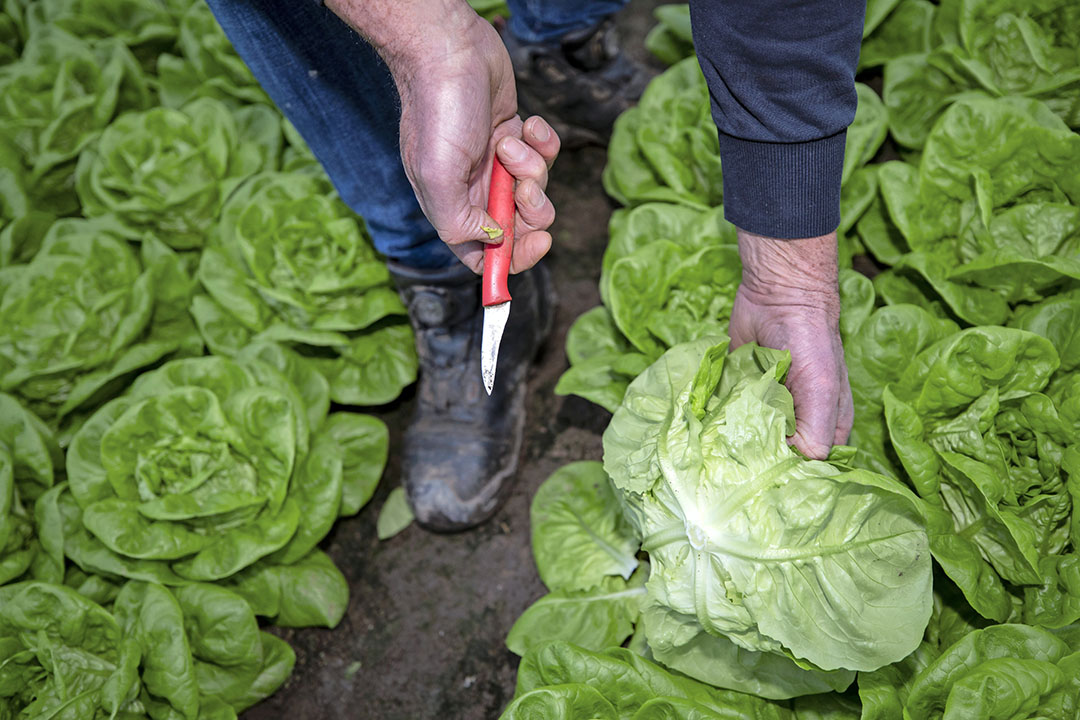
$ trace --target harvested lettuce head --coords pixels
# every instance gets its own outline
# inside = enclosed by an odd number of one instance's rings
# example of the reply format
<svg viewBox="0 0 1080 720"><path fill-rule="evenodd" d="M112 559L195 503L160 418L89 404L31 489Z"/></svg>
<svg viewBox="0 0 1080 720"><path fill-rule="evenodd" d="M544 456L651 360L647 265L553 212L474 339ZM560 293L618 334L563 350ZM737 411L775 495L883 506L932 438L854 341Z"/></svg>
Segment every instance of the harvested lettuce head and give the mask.
<svg viewBox="0 0 1080 720"><path fill-rule="evenodd" d="M853 670L871 670L902 659L917 647L931 611L931 569L927 538L914 497L896 482L878 474L805 459L785 442L794 429L793 399L782 383L790 362L788 353L747 345L729 354L727 339L707 338L673 347L631 384L604 437L604 464L650 557L652 572L646 588L656 606L645 617L646 638L657 659L696 678L772 697L787 697L846 686Z"/></svg>

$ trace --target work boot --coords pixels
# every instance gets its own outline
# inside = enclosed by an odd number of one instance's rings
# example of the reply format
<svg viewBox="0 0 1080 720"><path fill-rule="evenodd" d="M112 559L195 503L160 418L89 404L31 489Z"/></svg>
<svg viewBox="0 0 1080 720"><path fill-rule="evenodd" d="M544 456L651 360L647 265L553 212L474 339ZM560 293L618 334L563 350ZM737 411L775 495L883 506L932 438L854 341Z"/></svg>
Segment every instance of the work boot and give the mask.
<svg viewBox="0 0 1080 720"><path fill-rule="evenodd" d="M404 437L402 474L404 487L417 520L426 529L441 532L463 531L488 519L505 499L516 470L523 437L527 370L552 325L554 296L547 270L541 266L509 278L512 304L499 355L494 388L490 397L486 394L481 375L481 343L483 319L479 277L462 264L439 270L417 270L390 263L390 268L407 307L415 334L420 366L416 410Z"/></svg>
<svg viewBox="0 0 1080 720"><path fill-rule="evenodd" d="M649 80L657 74L655 70L631 60L620 48L613 19L609 17L593 27L571 33L552 43L528 43L517 39L503 22L497 22L496 26L509 52L516 75L519 110L522 116L541 115L555 128L564 147L575 147L591 143L606 145L616 116L637 102Z"/></svg>

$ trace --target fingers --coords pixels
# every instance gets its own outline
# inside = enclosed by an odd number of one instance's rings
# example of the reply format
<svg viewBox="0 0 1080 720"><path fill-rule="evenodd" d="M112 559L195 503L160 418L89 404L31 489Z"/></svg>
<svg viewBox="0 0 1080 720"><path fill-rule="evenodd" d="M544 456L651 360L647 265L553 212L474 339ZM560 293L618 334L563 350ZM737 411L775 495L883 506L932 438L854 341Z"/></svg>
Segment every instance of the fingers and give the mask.
<svg viewBox="0 0 1080 720"><path fill-rule="evenodd" d="M503 165L516 180L515 201L514 248L510 272L517 273L529 269L549 251L552 239L548 230L556 218L554 206L544 191L548 181L548 171L560 150L560 140L549 124L537 115L518 126L520 135L505 123L501 130L508 133L495 142L495 151ZM503 242L503 231L483 208L475 204L466 204L455 217L440 217L438 212L429 212L439 234L464 264L477 272L483 271L483 244ZM488 180L482 181L485 198ZM474 203L481 198L470 194ZM443 222L434 222L433 214ZM428 187L437 184L433 178Z"/></svg>
<svg viewBox="0 0 1080 720"><path fill-rule="evenodd" d="M791 443L808 457L823 460L828 456L837 433L837 424L839 413L839 386L836 375L826 371L821 378L808 379L808 373L790 374L787 385L793 396L796 419L796 433L791 439ZM819 373L810 373L812 377Z"/></svg>
<svg viewBox="0 0 1080 720"><path fill-rule="evenodd" d="M535 181L542 188L546 188L548 177L548 166L544 157L537 151L525 142L517 137L509 136L501 139L496 145L496 152L499 159L507 170L519 183L528 179Z"/></svg>
<svg viewBox="0 0 1080 720"><path fill-rule="evenodd" d="M534 266L551 249L552 237L547 231L533 231L515 241L511 266L511 273L520 273Z"/></svg>
<svg viewBox="0 0 1080 720"><path fill-rule="evenodd" d="M548 169L550 169L558 154L561 144L560 140L551 126L539 116L532 116L525 121L522 132L522 138L527 143L543 157Z"/></svg>
<svg viewBox="0 0 1080 720"><path fill-rule="evenodd" d="M840 393L836 431L833 440L833 445L846 444L853 426L854 414L853 399L846 365L842 365L841 393Z"/></svg>
<svg viewBox="0 0 1080 720"><path fill-rule="evenodd" d="M474 242L487 243L498 243L502 241L503 235L503 228L482 208L473 205L464 207L462 214L452 222L451 226L445 233L443 228L436 227L436 229L447 244L453 246Z"/></svg>

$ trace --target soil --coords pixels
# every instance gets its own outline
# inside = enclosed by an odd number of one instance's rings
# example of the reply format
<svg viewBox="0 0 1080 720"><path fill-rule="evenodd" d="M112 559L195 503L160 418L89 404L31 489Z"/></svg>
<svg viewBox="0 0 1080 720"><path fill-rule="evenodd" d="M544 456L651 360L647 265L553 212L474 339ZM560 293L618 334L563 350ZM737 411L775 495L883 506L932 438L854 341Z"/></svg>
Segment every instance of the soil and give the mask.
<svg viewBox="0 0 1080 720"><path fill-rule="evenodd" d="M601 257L607 241L607 223L614 206L602 189L600 178L607 152L601 147L563 151L552 173L548 191L557 209L553 247L547 259L560 299L553 332L529 377L527 430L514 492L494 519L477 529L457 535L435 535L414 525L390 540L378 541L375 526L378 509L398 480L401 436L414 407L410 393L379 413L391 431L390 460L381 485L372 502L357 516L339 522L323 546L350 582L351 602L343 621L334 629L271 630L291 643L298 657L292 677L275 695L243 714L244 720L347 718L378 720L483 720L497 718L513 694L518 657L505 648L504 637L523 610L546 591L537 575L530 548L529 503L537 487L555 470L571 461L601 458L601 435L611 415L581 398L556 396L552 390L567 364L563 350L567 328L581 313L599 304L598 282ZM634 0L617 18L626 50L641 61L651 62L641 42L654 23L651 12L656 0Z"/></svg>

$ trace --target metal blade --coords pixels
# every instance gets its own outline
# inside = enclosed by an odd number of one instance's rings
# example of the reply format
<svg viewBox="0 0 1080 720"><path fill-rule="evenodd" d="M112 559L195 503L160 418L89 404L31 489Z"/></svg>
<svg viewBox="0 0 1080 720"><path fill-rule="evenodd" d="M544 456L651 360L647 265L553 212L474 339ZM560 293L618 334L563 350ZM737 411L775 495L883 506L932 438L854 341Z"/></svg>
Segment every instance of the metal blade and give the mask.
<svg viewBox="0 0 1080 720"><path fill-rule="evenodd" d="M482 377L487 394L490 396L493 388L500 345L510 310L511 303L507 302L484 307L484 322L482 338Z"/></svg>

